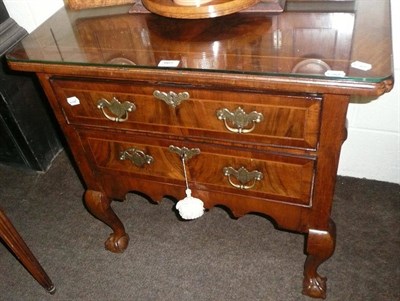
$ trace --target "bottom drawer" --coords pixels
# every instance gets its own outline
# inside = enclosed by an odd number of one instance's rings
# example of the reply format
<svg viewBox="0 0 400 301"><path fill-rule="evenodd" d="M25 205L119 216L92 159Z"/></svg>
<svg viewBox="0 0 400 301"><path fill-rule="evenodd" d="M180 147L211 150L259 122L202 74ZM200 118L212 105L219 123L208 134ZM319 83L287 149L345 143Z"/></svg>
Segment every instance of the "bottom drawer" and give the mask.
<svg viewBox="0 0 400 301"><path fill-rule="evenodd" d="M212 145L144 136L133 136L120 139L104 133L100 136L82 135L85 147L88 151L94 169L101 173L113 173L117 176L124 174L125 178L132 177L185 186L183 163L179 154L170 148L176 147L181 149L186 148L193 151L194 155L190 159L185 160L187 176L192 188L204 190L211 190L262 198L268 201L275 201L295 204L306 206L311 204L312 187L315 165L315 160L311 158L298 157L281 154L275 154L245 150L238 148L218 147ZM134 190L135 186L126 188ZM199 153L195 152L198 148Z"/></svg>

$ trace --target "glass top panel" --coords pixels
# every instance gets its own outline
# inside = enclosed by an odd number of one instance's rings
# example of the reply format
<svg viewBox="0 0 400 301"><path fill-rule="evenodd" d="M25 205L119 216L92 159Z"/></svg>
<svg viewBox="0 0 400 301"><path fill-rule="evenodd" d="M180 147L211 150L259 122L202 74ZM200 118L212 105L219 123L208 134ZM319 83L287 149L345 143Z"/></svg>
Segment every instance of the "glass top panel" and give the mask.
<svg viewBox="0 0 400 301"><path fill-rule="evenodd" d="M340 78L356 81L378 82L393 75L389 0L354 0L354 9L341 9L339 0L334 0L338 5L332 12L332 4L325 10L324 2L328 3L332 0L319 0L317 7L314 0L311 10L304 4L279 14L241 12L226 16L208 19L190 20L165 18L152 13L128 13L131 6L122 6L74 11L63 8L21 42L6 56L9 60L23 62L36 62L46 64L67 64L157 69L166 68L235 73L334 79ZM290 8L290 0L286 3Z"/></svg>

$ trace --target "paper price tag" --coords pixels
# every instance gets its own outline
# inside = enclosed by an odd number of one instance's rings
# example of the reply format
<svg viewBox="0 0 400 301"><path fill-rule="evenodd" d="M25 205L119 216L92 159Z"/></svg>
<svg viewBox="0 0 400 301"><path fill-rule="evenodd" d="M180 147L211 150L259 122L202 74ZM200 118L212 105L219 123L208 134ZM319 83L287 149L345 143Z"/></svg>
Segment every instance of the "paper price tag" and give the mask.
<svg viewBox="0 0 400 301"><path fill-rule="evenodd" d="M69 97L68 96L67 101L71 106L75 106L80 104L80 100L77 97L73 96L74 97Z"/></svg>
<svg viewBox="0 0 400 301"><path fill-rule="evenodd" d="M347 74L343 71L337 70L329 70L325 72L325 76L330 77L345 77L346 75Z"/></svg>
<svg viewBox="0 0 400 301"><path fill-rule="evenodd" d="M158 67L177 67L179 65L180 61L178 60L161 60L158 65Z"/></svg>
<svg viewBox="0 0 400 301"><path fill-rule="evenodd" d="M358 61L354 61L353 63L352 61L351 67L364 71L367 71L371 69L372 67L372 65L364 62Z"/></svg>

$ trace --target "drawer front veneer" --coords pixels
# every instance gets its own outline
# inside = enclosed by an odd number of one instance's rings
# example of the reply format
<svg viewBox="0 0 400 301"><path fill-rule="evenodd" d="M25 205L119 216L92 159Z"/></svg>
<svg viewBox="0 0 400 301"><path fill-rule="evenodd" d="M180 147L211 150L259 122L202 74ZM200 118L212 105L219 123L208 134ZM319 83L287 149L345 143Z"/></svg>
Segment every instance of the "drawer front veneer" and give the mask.
<svg viewBox="0 0 400 301"><path fill-rule="evenodd" d="M221 90L212 90L189 87L151 85L134 82L115 82L54 79L52 83L65 115L69 123L79 125L118 128L118 129L167 133L172 135L198 137L211 139L215 141L239 141L243 144L254 144L282 146L313 149L317 149L320 121L321 99L317 97L294 96ZM107 102L114 106L113 102L118 102L117 111L124 111L117 117L107 106ZM80 104L75 104L78 99Z"/></svg>
<svg viewBox="0 0 400 301"><path fill-rule="evenodd" d="M120 139L113 138L111 133L98 134L94 136L82 133L88 151L91 155L95 169L104 174L113 174L117 177L123 175L128 179L132 177L162 182L184 185L184 176L181 157L170 149L171 145L181 148L197 149L201 152L186 161L188 179L195 189L221 191L233 194L239 194L245 197L257 197L265 201L269 200L306 206L311 205L312 193L312 185L314 176L315 160L308 158L271 154L263 152L250 152L239 149L225 148L199 143L188 143L184 141L163 139L137 135ZM242 173L242 178L238 177L238 173Z"/></svg>

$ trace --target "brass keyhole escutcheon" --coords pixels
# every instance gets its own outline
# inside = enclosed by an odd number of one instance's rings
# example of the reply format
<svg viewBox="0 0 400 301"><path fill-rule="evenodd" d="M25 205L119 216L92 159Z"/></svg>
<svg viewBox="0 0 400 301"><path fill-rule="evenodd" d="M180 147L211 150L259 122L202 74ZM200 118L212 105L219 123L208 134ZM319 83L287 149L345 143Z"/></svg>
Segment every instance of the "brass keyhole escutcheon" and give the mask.
<svg viewBox="0 0 400 301"><path fill-rule="evenodd" d="M170 145L169 148L170 151L177 154L183 159L186 161L195 156L201 153L199 148L194 148L190 149L186 147L182 147L182 148L174 146L175 145Z"/></svg>
<svg viewBox="0 0 400 301"><path fill-rule="evenodd" d="M163 101L170 106L174 108L180 105L183 101L188 99L190 98L190 94L189 93L185 91L185 92L176 93L172 91L167 92L163 92L158 90L153 91L153 96L158 99Z"/></svg>

